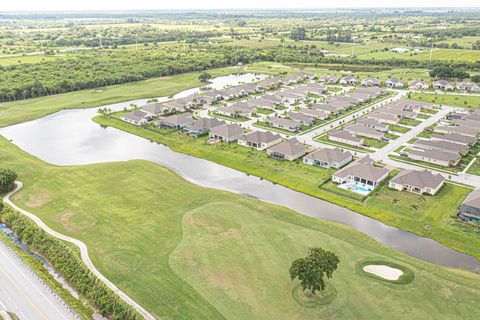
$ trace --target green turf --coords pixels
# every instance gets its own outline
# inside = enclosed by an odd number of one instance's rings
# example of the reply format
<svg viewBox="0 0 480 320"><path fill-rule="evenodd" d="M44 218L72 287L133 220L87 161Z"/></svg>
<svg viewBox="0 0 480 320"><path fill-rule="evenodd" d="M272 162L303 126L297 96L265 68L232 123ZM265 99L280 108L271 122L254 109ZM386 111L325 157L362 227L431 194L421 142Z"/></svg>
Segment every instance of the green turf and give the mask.
<svg viewBox="0 0 480 320"><path fill-rule="evenodd" d="M164 135L128 124L122 121L98 115L94 120L103 125L116 127L126 131L166 145L176 151L193 155L202 158L278 183L295 190L332 202L402 229L432 238L458 250L480 257L480 234L476 233L472 227L462 231L455 219L457 208L471 190L453 185L451 193L440 193L420 211L425 214L425 219L419 219L418 216L390 205L385 206L381 201L374 201L379 197L392 194L382 187L380 192L369 197L370 201L366 201L361 204L354 202L349 198L327 192L318 187L329 178L331 171L320 168L316 168L296 162L280 162L269 159L265 152L250 150L246 153L245 148L235 145L207 145L199 139L187 138L182 133ZM409 198L410 194L403 192L398 192L398 196ZM436 206L437 203L442 203L441 207ZM428 223L429 229L424 228Z"/></svg>
<svg viewBox="0 0 480 320"><path fill-rule="evenodd" d="M0 127L6 126L35 119L60 110L64 109L85 108L144 98L149 98L165 96L169 96L183 90L201 85L201 83L198 79L198 72L147 80L89 90L85 90L50 96L5 103L0 103ZM208 71L214 76L230 74L234 71L230 68L224 68Z"/></svg>
<svg viewBox="0 0 480 320"><path fill-rule="evenodd" d="M480 108L480 96L459 95L449 94L440 94L420 93L416 93L411 95L411 99L416 100L430 102L437 104L444 105L461 107L468 108Z"/></svg>
<svg viewBox="0 0 480 320"><path fill-rule="evenodd" d="M390 124L389 126L389 130L400 133L405 133L411 130L411 128L406 127L398 125L394 125Z"/></svg>
<svg viewBox="0 0 480 320"><path fill-rule="evenodd" d="M480 314L476 301L480 290L480 276L458 270L450 270L419 261L382 246L370 238L348 227L299 215L285 208L267 204L247 197L191 185L169 170L147 161L132 161L81 166L59 167L46 164L21 151L1 137L0 166L16 169L25 187L13 200L20 206L37 214L51 227L85 242L97 268L123 290L158 317L173 319L311 319L405 319L405 309L410 317L445 319L455 317L476 319ZM289 280L288 267L292 260L305 255L308 247L318 245L336 252L342 262L331 281L339 295L330 303L320 308L305 308L292 297L292 289L298 284ZM381 285L373 279L356 275L355 266L366 259L388 261L406 266L415 273L415 281L405 286L389 284ZM433 214L446 203L440 202ZM405 206L403 199L398 206Z"/></svg>

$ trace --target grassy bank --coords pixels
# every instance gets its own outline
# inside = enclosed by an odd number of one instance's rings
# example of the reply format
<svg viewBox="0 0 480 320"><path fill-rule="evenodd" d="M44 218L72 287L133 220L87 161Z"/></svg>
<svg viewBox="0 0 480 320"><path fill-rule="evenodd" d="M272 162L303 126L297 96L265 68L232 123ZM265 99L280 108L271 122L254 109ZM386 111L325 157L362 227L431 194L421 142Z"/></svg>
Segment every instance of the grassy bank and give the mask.
<svg viewBox="0 0 480 320"><path fill-rule="evenodd" d="M49 165L27 154L0 137L0 166L15 169L24 183L24 189L13 199L18 205L35 213L54 229L84 241L96 266L110 279L140 303L159 317L175 319L313 319L404 319L406 310L411 317L426 319L476 319L480 314L476 302L480 289L480 277L468 272L447 269L419 261L382 246L370 238L348 227L299 215L285 208L267 204L247 197L191 185L169 170L147 161L133 161L80 166L60 167ZM339 294L333 302L320 308L306 308L298 304L292 296L292 290L297 283L289 280L288 268L292 260L305 255L308 247L318 245L336 252L342 261L331 283ZM414 272L416 278L409 285L380 284L377 280L357 274L354 268L365 259L401 264Z"/></svg>
<svg viewBox="0 0 480 320"><path fill-rule="evenodd" d="M371 196L364 203L354 203L351 199L327 192L318 187L330 176L331 171L295 163L279 162L267 158L265 152L253 151L235 144L227 145L207 145L205 140L187 137L181 133L164 134L125 123L117 119L102 116L98 116L93 119L101 125L114 127L139 136L167 145L175 151L193 155L202 158L263 178L301 192L323 199L366 215L383 222L423 236L432 238L455 249L480 257L480 234L467 227L463 232L463 226L454 219L458 206L469 193L470 189L451 185L452 192L442 192L427 202L421 210L406 210L392 204L395 198L405 199L405 203L411 204L416 202L418 197L404 192L392 191L385 188Z"/></svg>
<svg viewBox="0 0 480 320"><path fill-rule="evenodd" d="M451 94L444 94L422 93L416 93L411 95L411 99L416 100L435 103L441 105L454 106L466 108L480 108L480 96L457 95Z"/></svg>
<svg viewBox="0 0 480 320"><path fill-rule="evenodd" d="M57 95L36 98L5 103L0 103L0 127L6 126L31 120L65 109L87 108L96 107L121 102L145 98L152 98L165 96L169 96L184 90L202 85L202 83L198 80L199 72L195 72L184 74L147 80L89 90L84 90ZM232 68L222 68L208 71L213 76L218 76L230 74L239 70Z"/></svg>

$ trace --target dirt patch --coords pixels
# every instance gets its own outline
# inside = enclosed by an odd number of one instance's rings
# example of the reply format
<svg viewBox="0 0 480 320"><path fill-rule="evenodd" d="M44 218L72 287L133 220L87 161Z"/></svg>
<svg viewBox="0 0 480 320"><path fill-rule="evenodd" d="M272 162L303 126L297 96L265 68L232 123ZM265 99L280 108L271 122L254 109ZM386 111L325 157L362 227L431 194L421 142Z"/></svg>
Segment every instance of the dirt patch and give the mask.
<svg viewBox="0 0 480 320"><path fill-rule="evenodd" d="M96 218L88 214L83 213L79 213L73 210L67 210L57 218L57 221L63 226L66 231L73 233L78 233L85 230L89 229L95 226L97 222Z"/></svg>
<svg viewBox="0 0 480 320"><path fill-rule="evenodd" d="M49 191L42 189L35 189L35 190L30 193L30 194L26 195L27 200L25 203L28 207L33 208L37 208L42 206L52 201L53 200L53 196Z"/></svg>

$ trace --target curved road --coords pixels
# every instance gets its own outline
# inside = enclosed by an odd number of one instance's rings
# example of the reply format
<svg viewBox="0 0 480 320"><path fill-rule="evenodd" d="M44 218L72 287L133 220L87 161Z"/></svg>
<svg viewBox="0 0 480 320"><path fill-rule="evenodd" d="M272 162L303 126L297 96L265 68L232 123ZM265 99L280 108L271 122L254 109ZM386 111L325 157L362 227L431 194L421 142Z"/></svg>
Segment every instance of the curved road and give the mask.
<svg viewBox="0 0 480 320"><path fill-rule="evenodd" d="M125 293L122 291L98 271L92 262L88 254L88 248L82 241L62 234L53 230L49 227L39 218L35 215L15 205L10 199L11 196L20 190L23 186L22 182L16 180L16 188L8 194L4 196L3 201L19 212L25 215L32 220L47 233L57 238L71 243L77 246L80 250L82 259L91 272L96 276L122 299L134 308L147 320L155 320L155 317L137 303Z"/></svg>

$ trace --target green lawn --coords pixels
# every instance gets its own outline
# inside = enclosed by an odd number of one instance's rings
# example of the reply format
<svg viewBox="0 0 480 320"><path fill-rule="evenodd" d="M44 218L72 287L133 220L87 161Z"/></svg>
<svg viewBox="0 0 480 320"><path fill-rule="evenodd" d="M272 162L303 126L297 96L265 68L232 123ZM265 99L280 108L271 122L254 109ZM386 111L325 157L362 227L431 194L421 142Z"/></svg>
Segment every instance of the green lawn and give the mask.
<svg viewBox="0 0 480 320"><path fill-rule="evenodd" d="M420 113L416 116L419 118L423 119L427 119L431 117L431 115Z"/></svg>
<svg viewBox="0 0 480 320"><path fill-rule="evenodd" d="M1 137L0 166L14 168L26 186L13 200L20 206L38 214L50 227L86 242L95 266L123 290L159 318L180 319L405 319L405 315L419 319L477 319L480 315L477 302L480 291L480 276L465 271L448 269L419 261L382 246L372 239L348 227L299 215L285 208L271 205L243 196L192 185L167 169L147 161L133 161L80 166L60 167L48 165L25 153ZM337 253L341 262L331 282L338 294L333 302L320 308L304 308L293 299L292 291L297 283L289 280L288 269L292 260L305 255L309 246L321 246ZM358 266L366 260L387 261L404 266L414 272L414 281L406 285L389 284L357 272ZM401 218L412 217L416 220L445 219L438 214L453 197L461 197L464 189L451 186L444 194L454 194L433 203L434 207L424 213L411 213L407 207L417 196L403 198L396 204ZM387 216L391 195L387 194L380 204Z"/></svg>
<svg viewBox="0 0 480 320"><path fill-rule="evenodd" d="M379 149L387 145L388 143L387 141L379 140L371 138L364 137L362 136L357 136L364 139L364 143L365 145Z"/></svg>
<svg viewBox="0 0 480 320"><path fill-rule="evenodd" d="M89 90L85 90L50 96L4 103L0 103L0 127L6 126L31 120L56 112L63 109L86 108L100 106L120 102L144 98L150 98L164 96L169 96L183 90L201 85L201 83L198 79L198 72L147 80ZM208 71L214 76L230 74L235 70L230 68L222 68Z"/></svg>
<svg viewBox="0 0 480 320"><path fill-rule="evenodd" d="M405 133L411 130L412 129L407 127L396 125L389 124L389 130L400 133Z"/></svg>
<svg viewBox="0 0 480 320"><path fill-rule="evenodd" d="M445 94L420 93L419 93L411 94L411 99L416 100L430 102L437 104L444 105L461 107L468 108L480 108L480 96L459 95Z"/></svg>
<svg viewBox="0 0 480 320"><path fill-rule="evenodd" d="M461 187L454 186L455 192L444 196L447 200L442 207L437 208L432 214L437 218L430 221L431 215L427 219L431 226L427 231L424 227L425 221L418 220L415 216L401 212L390 206L387 211L383 207L354 203L348 198L326 192L319 187L330 175L331 171L320 168L315 168L299 163L279 162L269 159L264 152L251 150L235 145L206 145L201 139L187 138L182 133L164 135L125 123L120 120L98 116L94 120L102 125L115 127L123 130L169 146L175 151L193 155L202 158L263 178L301 192L332 202L389 224L421 235L430 237L460 251L467 252L480 258L480 234L474 232L472 228L464 232L454 227L456 223L455 217L458 206L471 190Z"/></svg>
<svg viewBox="0 0 480 320"><path fill-rule="evenodd" d="M420 120L404 119L400 119L399 122L401 124L414 127L421 123L421 121Z"/></svg>

